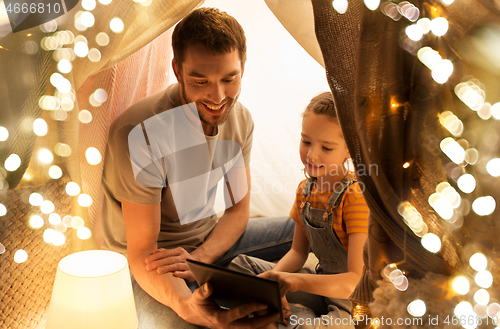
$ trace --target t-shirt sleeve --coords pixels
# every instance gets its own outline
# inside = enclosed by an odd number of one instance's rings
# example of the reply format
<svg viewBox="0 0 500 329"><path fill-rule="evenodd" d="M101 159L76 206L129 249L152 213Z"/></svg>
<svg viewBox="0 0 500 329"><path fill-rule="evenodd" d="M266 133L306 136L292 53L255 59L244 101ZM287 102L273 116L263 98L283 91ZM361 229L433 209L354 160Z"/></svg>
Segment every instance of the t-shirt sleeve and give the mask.
<svg viewBox="0 0 500 329"><path fill-rule="evenodd" d="M248 110L244 112L246 112L247 116L245 116L245 120L246 120L245 124L246 134L244 143L242 146L242 152L244 160L245 166L247 166L250 164L251 156L251 152L253 141L254 122Z"/></svg>
<svg viewBox="0 0 500 329"><path fill-rule="evenodd" d="M346 197L344 200L342 215L346 230L346 234L355 233L368 233L368 223L369 209L364 198L359 184L356 182L350 186L346 192Z"/></svg>
<svg viewBox="0 0 500 329"><path fill-rule="evenodd" d="M144 205L152 205L160 203L161 199L162 188L165 183L163 175L157 163L151 162L149 166L144 166L143 170L135 177L133 167L133 162L130 157L129 136L134 127L130 126L125 126L118 130L110 138L108 142L109 152L109 157L106 170L106 179L116 198L120 201L124 199L131 202ZM136 147L133 152L143 152L144 159L151 159L147 148L140 148ZM138 134L136 138L146 138ZM139 158L138 153L134 157Z"/></svg>

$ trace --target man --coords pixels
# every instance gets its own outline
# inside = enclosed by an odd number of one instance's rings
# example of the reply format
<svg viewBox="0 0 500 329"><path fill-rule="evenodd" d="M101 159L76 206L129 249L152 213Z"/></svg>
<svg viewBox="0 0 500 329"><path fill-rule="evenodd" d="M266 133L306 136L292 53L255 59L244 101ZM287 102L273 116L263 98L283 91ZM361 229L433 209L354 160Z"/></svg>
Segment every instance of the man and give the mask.
<svg viewBox="0 0 500 329"><path fill-rule="evenodd" d="M294 224L289 218L249 220L250 182L249 160L252 142L253 124L250 114L238 101L246 56L246 42L243 29L234 18L213 8L201 8L188 15L176 26L172 38L174 57L172 64L178 83L170 86L164 91L145 98L127 109L111 126L104 168L103 182L106 198L103 219L104 242L103 248L117 251L127 255L132 274L140 328L191 328L193 324L208 327L262 327L275 320L276 314L246 317L250 313L265 309L266 305L248 304L228 311L219 309L210 298L211 287L207 285L197 288L185 263L187 258L209 263L226 263L241 252L272 260L281 258L291 246ZM218 175L224 178L222 188L226 206L223 216L217 221L215 208L218 185L212 179Z"/></svg>

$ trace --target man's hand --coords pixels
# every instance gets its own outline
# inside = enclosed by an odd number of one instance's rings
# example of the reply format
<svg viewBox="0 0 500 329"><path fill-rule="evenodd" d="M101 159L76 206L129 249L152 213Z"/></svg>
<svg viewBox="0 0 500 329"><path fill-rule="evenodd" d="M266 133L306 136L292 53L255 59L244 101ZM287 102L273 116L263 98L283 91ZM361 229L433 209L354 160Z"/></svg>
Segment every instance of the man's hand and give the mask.
<svg viewBox="0 0 500 329"><path fill-rule="evenodd" d="M187 280L191 282L195 280L185 261L188 259L197 260L189 254L184 248L179 247L174 249L166 249L162 248L153 250L153 253L145 259L146 267L148 271L156 270L158 274L163 274L169 272L173 272L174 276Z"/></svg>
<svg viewBox="0 0 500 329"><path fill-rule="evenodd" d="M252 303L246 304L227 310L221 309L210 297L213 291L212 287L209 283L205 283L192 294L190 298L185 301L185 308L180 309L178 314L188 322L210 328L223 329L265 328L278 319L278 313L272 313L259 316L253 314L256 312L267 309L267 305L259 303Z"/></svg>

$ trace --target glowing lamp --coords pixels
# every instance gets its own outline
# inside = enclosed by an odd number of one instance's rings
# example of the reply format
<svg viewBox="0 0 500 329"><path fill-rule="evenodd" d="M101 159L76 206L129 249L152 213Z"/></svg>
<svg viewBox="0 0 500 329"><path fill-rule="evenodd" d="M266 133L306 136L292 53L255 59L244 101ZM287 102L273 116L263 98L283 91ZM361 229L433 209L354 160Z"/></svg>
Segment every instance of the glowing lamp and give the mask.
<svg viewBox="0 0 500 329"><path fill-rule="evenodd" d="M64 258L59 262L47 321L46 329L115 329L138 329L138 323L127 261L123 255L111 251L97 250L91 250L72 254Z"/></svg>

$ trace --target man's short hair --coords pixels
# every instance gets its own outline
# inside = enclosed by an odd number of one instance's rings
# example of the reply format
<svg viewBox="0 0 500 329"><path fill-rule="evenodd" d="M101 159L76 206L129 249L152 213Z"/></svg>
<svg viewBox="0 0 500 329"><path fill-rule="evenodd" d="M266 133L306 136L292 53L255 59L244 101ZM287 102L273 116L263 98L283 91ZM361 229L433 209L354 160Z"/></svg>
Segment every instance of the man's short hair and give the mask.
<svg viewBox="0 0 500 329"><path fill-rule="evenodd" d="M174 59L180 68L185 58L185 54L186 50L189 46L199 44L216 53L221 54L235 50L239 51L240 58L242 67L246 59L246 39L243 29L236 19L225 12L222 12L215 8L198 8L189 14L177 24L173 32L172 39L172 43Z"/></svg>

